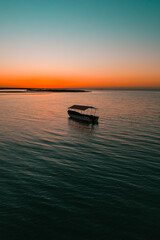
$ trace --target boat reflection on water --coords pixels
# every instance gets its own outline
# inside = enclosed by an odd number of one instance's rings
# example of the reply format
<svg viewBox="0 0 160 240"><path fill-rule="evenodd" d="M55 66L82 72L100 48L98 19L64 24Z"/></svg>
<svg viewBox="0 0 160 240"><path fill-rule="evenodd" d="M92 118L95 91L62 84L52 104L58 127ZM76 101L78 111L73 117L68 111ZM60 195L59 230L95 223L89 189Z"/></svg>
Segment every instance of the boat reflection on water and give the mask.
<svg viewBox="0 0 160 240"><path fill-rule="evenodd" d="M88 132L93 133L93 132L98 126L97 124L95 125L92 124L84 121L82 120L80 120L69 117L68 120L68 125L73 128L84 132Z"/></svg>

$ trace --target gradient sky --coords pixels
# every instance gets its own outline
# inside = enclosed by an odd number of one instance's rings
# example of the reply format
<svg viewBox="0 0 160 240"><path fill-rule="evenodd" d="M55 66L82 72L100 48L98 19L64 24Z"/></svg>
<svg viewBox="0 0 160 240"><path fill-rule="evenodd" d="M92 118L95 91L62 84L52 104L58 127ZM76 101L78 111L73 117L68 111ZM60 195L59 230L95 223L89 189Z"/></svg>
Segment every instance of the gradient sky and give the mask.
<svg viewBox="0 0 160 240"><path fill-rule="evenodd" d="M0 87L160 87L160 0L151 0L49 0L0 0Z"/></svg>

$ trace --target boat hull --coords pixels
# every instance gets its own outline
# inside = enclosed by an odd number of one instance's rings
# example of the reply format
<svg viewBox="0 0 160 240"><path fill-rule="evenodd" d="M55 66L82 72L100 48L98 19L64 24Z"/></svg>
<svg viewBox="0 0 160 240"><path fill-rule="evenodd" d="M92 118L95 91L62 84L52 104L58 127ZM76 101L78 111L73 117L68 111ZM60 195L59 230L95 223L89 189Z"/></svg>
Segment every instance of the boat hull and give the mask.
<svg viewBox="0 0 160 240"><path fill-rule="evenodd" d="M90 115L78 113L78 112L72 110L68 110L68 114L71 118L76 119L82 121L89 122L87 123L97 124L98 122L98 118L100 117L96 116Z"/></svg>

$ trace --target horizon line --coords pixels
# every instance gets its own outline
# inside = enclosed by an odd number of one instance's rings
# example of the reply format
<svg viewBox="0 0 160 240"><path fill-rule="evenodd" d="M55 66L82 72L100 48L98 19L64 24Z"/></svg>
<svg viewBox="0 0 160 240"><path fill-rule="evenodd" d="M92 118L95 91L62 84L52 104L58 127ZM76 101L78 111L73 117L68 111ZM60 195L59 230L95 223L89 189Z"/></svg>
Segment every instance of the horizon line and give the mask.
<svg viewBox="0 0 160 240"><path fill-rule="evenodd" d="M79 87L68 87L60 88L52 87L54 88L48 87L0 87L0 90L13 89L13 90L22 89L27 90L27 89L48 90L52 90L50 89L57 90L66 90L64 89L69 90L73 89L77 90L75 89L81 90L79 89L86 90L158 90L159 92L160 88L160 87L84 87L86 88L82 87L83 88Z"/></svg>

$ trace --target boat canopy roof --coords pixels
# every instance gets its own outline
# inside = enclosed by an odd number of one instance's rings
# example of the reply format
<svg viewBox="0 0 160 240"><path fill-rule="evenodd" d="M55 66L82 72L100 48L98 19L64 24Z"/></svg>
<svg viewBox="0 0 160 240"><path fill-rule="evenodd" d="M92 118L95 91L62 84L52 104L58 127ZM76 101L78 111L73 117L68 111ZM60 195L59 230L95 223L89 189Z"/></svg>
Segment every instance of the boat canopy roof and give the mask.
<svg viewBox="0 0 160 240"><path fill-rule="evenodd" d="M75 109L80 110L84 110L84 111L90 108L95 109L97 108L90 106L76 105L72 105L74 106L69 107L69 109Z"/></svg>

